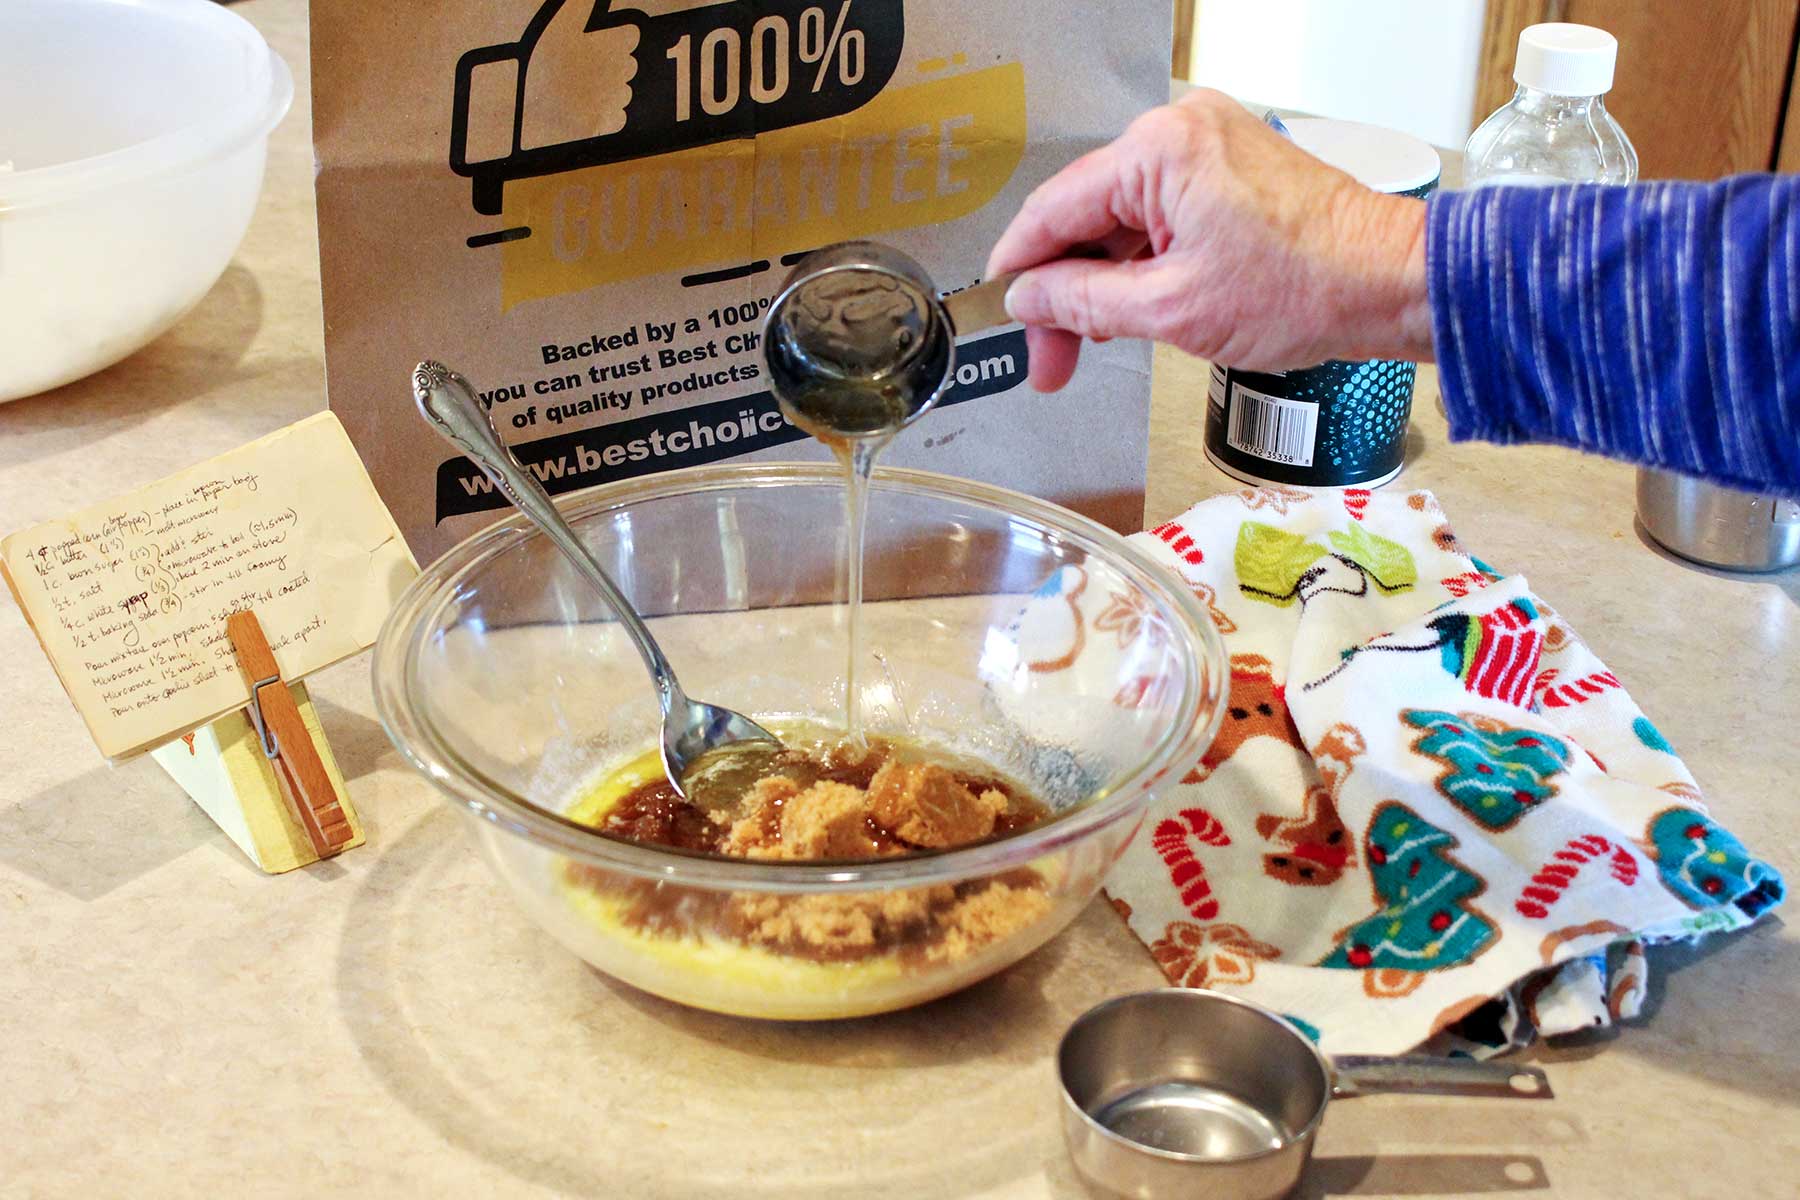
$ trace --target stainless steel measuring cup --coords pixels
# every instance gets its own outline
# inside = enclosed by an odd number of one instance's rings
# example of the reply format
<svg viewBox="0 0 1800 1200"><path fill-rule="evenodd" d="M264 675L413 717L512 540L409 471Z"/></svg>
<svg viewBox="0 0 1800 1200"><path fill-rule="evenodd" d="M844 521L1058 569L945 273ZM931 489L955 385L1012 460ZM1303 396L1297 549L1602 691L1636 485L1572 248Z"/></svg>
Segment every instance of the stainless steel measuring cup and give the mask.
<svg viewBox="0 0 1800 1200"><path fill-rule="evenodd" d="M797 264L773 302L764 326L764 346L773 392L793 422L820 438L889 437L935 404L954 366L954 327L944 313L931 280L919 264L898 250L872 242L849 242L814 252Z"/></svg>
<svg viewBox="0 0 1800 1200"><path fill-rule="evenodd" d="M1018 273L1010 273L941 299L925 269L904 253L876 242L841 243L812 253L795 266L772 303L764 325L764 350L773 392L791 420L814 435L828 440L890 436L926 412L941 397L955 366L955 338L1008 322L1003 295Z"/></svg>
<svg viewBox="0 0 1800 1200"><path fill-rule="evenodd" d="M1065 1139L1074 1164L1087 1182L1104 1193L1144 1200L1204 1195L1225 1200L1277 1200L1296 1186L1311 1156L1314 1139L1330 1099L1383 1091L1539 1099L1553 1098L1547 1078L1537 1067L1422 1057L1327 1059L1291 1024L1260 1006L1217 993L1190 989L1162 989L1104 1002L1079 1018L1064 1036L1057 1055Z"/></svg>

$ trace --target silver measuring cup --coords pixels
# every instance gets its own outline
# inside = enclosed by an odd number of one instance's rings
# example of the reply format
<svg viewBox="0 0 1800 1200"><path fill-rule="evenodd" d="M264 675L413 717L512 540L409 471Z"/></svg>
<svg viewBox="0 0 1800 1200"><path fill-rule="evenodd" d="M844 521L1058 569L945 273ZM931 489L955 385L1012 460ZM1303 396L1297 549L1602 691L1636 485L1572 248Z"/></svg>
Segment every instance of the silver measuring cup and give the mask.
<svg viewBox="0 0 1800 1200"><path fill-rule="evenodd" d="M812 253L797 264L773 302L764 326L764 350L774 394L793 423L824 440L890 436L932 407L943 390L954 366L955 332L928 275L918 263L898 250L873 242L847 242Z"/></svg>
<svg viewBox="0 0 1800 1200"><path fill-rule="evenodd" d="M1289 1022L1256 1005L1221 994L1193 989L1163 989L1107 1000L1078 1019L1063 1038L1057 1056L1065 1139L1075 1167L1087 1182L1102 1193L1142 1200L1202 1196L1231 1200L1275 1200L1290 1193L1303 1175L1328 1103L1334 1097L1393 1092L1543 1099L1553 1098L1547 1078L1535 1067L1439 1058L1326 1057Z"/></svg>
<svg viewBox="0 0 1800 1200"><path fill-rule="evenodd" d="M840 243L811 253L796 264L773 301L763 327L763 344L773 392L791 421L825 440L888 437L924 414L943 394L955 366L955 339L1009 322L1004 294L1020 272L1007 273L941 298L925 269L903 252L874 241ZM1099 249L1079 248L1071 256L1096 257Z"/></svg>

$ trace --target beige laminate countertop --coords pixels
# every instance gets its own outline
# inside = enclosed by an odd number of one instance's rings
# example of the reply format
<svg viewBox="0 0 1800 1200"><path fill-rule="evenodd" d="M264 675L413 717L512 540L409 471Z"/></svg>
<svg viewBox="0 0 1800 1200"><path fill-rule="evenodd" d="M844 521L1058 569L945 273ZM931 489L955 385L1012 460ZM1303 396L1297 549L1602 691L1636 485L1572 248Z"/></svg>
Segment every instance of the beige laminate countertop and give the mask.
<svg viewBox="0 0 1800 1200"><path fill-rule="evenodd" d="M0 779L0 1196L322 1195L1075 1197L1080 1192L1060 1147L1049 1055L1066 1022L1102 997L1160 982L1147 954L1101 904L1051 945L1004 976L921 1011L819 1028L754 1024L682 1010L614 985L560 949L516 911L465 843L457 816L405 768L374 722L365 659L314 676L312 690L371 837L368 847L287 877L263 877L150 760L111 770L100 761L15 607L0 604ZM1521 1190L1562 1197L1800 1195L1800 937L1774 919L1750 931L1693 949L1656 951L1651 1016L1615 1036L1536 1052L1551 1067L1560 1102L1546 1105L1382 1097L1333 1106L1304 1195L1429 1195ZM1741 580L1691 570L1648 548L1634 530L1631 471L1559 450L1449 446L1429 370L1422 372L1407 486L1434 488L1466 541L1488 560L1525 573L1595 647L1682 750L1725 823L1793 879L1799 876L1800 576ZM191 318L129 362L58 392L0 407L0 527L18 528L230 448L321 408L324 398L303 5L257 0L241 6L295 68L301 96L274 138L261 208L235 263ZM1227 484L1201 455L1202 364L1168 351L1158 355L1148 517L1158 521Z"/></svg>

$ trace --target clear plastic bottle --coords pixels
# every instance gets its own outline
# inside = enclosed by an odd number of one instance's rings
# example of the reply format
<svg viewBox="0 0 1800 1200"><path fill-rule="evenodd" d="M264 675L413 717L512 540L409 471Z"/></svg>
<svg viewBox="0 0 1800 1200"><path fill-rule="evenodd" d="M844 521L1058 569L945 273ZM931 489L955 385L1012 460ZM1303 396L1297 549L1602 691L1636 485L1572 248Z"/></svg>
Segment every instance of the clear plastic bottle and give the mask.
<svg viewBox="0 0 1800 1200"><path fill-rule="evenodd" d="M1612 86L1617 53L1617 39L1602 30L1577 24L1551 23L1530 26L1521 32L1513 76L1519 87L1511 101L1488 117L1471 135L1464 150L1464 187L1577 183L1631 184L1637 178L1638 158L1624 131L1605 108L1604 95Z"/></svg>

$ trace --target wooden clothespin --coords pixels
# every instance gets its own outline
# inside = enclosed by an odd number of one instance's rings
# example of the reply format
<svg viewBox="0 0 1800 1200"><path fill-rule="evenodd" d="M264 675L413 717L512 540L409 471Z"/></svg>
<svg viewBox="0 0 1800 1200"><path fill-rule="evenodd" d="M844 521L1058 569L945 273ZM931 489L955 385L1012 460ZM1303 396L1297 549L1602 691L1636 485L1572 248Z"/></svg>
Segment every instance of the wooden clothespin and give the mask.
<svg viewBox="0 0 1800 1200"><path fill-rule="evenodd" d="M336 854L353 840L353 832L338 793L279 668L255 613L241 609L227 619L227 633L251 687L249 716L290 809L321 858Z"/></svg>

